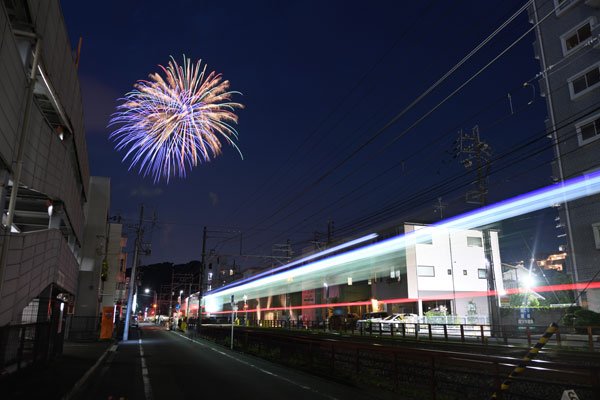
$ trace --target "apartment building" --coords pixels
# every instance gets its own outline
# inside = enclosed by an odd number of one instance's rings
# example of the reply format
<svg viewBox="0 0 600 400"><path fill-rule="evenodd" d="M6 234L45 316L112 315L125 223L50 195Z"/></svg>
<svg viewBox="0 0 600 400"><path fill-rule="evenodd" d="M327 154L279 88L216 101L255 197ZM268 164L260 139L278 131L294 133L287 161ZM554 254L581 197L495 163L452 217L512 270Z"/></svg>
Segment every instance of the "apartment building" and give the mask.
<svg viewBox="0 0 600 400"><path fill-rule="evenodd" d="M539 82L542 96L546 99L548 114L546 122L548 136L554 143L553 179L557 182L589 173L600 169L600 80L600 0L534 0L528 11L530 20L535 27L536 39L534 43L534 55L540 62L541 72ZM559 225L564 227L564 247L567 253L567 272L571 274L576 282L586 282L600 279L600 196L596 195L560 205L559 212L560 218ZM600 290L590 290L582 294L582 304L596 311L600 311Z"/></svg>
<svg viewBox="0 0 600 400"><path fill-rule="evenodd" d="M82 103L75 59L58 1L38 1L4 0L0 2L0 211L2 215L0 271L0 326L25 322L52 322L55 332L60 333L64 316L72 304L76 293L84 225L84 205L88 198L89 169L84 131Z"/></svg>

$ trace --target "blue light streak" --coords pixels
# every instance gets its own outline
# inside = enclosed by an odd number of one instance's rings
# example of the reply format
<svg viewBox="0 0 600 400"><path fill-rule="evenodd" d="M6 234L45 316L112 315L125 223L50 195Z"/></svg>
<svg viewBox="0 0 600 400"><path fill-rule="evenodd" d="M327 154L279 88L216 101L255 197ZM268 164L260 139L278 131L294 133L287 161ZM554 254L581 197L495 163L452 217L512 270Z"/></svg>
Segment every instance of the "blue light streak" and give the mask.
<svg viewBox="0 0 600 400"><path fill-rule="evenodd" d="M397 262L401 252L408 246L426 241L436 231L442 229L450 231L472 229L580 198L600 193L600 171L565 181L564 183L542 188L513 198L441 221L433 225L372 244L292 269L287 269L276 274L265 273L248 279L242 284L228 286L207 294L204 298L206 311L213 312L221 310L224 303L228 301L230 294L241 299L244 294L250 299L322 287L322 274L329 273L334 279L329 278L330 285L342 283L346 279L344 274L356 274L363 278L378 269L383 270L389 266L390 262ZM280 268L287 268L303 261L299 260Z"/></svg>

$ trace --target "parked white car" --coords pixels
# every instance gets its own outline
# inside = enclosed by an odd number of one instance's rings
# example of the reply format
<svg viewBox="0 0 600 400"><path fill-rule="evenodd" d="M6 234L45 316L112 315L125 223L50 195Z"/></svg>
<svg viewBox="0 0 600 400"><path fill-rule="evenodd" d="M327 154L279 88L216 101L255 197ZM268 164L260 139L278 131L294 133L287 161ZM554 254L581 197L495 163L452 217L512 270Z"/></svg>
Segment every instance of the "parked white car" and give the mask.
<svg viewBox="0 0 600 400"><path fill-rule="evenodd" d="M361 328L364 330L370 330L373 325L374 330L378 329L377 323L381 321L388 316L388 312L373 312L369 313L363 314L363 318L357 321L356 326L359 331Z"/></svg>
<svg viewBox="0 0 600 400"><path fill-rule="evenodd" d="M414 329L415 325L420 321L418 315L409 313L397 313L392 315L391 315L380 321L381 325L381 330L386 332L390 332L393 327L394 331L395 332L402 330L401 324L409 324L409 326L405 326L405 328Z"/></svg>

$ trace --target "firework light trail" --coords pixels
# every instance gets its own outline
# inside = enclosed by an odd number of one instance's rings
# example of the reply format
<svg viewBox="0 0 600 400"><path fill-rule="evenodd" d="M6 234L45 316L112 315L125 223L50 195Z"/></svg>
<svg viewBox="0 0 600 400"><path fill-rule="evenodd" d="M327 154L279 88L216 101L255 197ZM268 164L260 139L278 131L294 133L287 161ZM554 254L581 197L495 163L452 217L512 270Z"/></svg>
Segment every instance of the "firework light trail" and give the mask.
<svg viewBox="0 0 600 400"><path fill-rule="evenodd" d="M234 141L239 137L233 125L239 119L233 111L237 108L244 108L242 104L231 101L232 95L240 92L229 91L229 82L213 71L207 74L205 65L201 67L201 60L194 64L184 56L182 65L178 65L172 57L167 67L159 65L165 77L157 73L149 75L150 80L140 80L134 85L135 89L125 95L108 125L119 127L109 135L118 151L126 150L123 161L130 159L130 170L137 165L142 176L152 175L155 183L163 179L169 180L173 176L184 177L189 170L200 162L206 162L221 154L222 141L229 143L242 155Z"/></svg>

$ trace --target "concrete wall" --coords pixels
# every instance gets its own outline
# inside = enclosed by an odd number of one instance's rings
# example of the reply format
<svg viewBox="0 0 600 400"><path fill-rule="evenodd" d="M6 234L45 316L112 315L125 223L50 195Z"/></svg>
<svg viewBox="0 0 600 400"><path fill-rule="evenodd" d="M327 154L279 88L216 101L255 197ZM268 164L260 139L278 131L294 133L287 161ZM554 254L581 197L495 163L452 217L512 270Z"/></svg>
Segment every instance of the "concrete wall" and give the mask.
<svg viewBox="0 0 600 400"><path fill-rule="evenodd" d="M52 283L69 293L75 293L77 286L78 265L66 241L59 230L44 230L11 237L7 261L3 291L0 301L0 326L19 319L20 313L26 305Z"/></svg>
<svg viewBox="0 0 600 400"><path fill-rule="evenodd" d="M447 291L454 292L487 291L487 279L479 276L479 270L488 270L482 231L476 230L465 230L449 232L440 228L433 233L430 244L422 244L418 243L414 245L416 254L413 262L418 266L434 267L434 276L418 276L418 270L414 270L415 276L408 277L409 285L415 285L419 293L424 292ZM494 263L497 267L494 273L499 281L499 290L503 289L501 277L498 236L496 232L491 232L491 252ZM476 238L480 239L481 246L468 245L468 238ZM413 270L407 267L408 272Z"/></svg>
<svg viewBox="0 0 600 400"><path fill-rule="evenodd" d="M122 237L122 224L109 224L108 245L106 253L106 259L108 267L106 280L103 284L102 301L102 307L114 305L117 301L122 300L122 292L118 290L118 284L124 282L124 273L125 265L123 265L123 270L121 270L121 261L125 259L123 258Z"/></svg>
<svg viewBox="0 0 600 400"><path fill-rule="evenodd" d="M101 289L102 285L101 278L102 263L107 252L107 244L109 234L107 220L110 202L110 178L102 177L91 177L89 185L89 199L85 207L85 217L86 223L84 231L84 244L82 250L82 258L75 310L76 316L97 316L101 302Z"/></svg>
<svg viewBox="0 0 600 400"><path fill-rule="evenodd" d="M89 168L83 120L83 107L77 70L74 61L74 56L62 13L59 0L44 1L30 0L28 2L31 15L37 33L44 38L43 45L43 64L52 83L57 95L69 118L74 130L75 149L79 166L80 181L83 187L83 193L87 193L89 178Z"/></svg>

